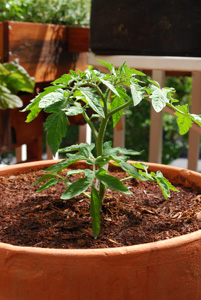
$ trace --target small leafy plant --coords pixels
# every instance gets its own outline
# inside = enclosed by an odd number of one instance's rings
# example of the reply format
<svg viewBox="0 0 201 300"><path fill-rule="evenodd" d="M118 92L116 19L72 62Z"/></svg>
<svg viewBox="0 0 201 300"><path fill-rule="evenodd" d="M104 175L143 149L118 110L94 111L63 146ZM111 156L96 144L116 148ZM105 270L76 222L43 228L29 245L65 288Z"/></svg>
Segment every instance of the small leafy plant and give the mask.
<svg viewBox="0 0 201 300"><path fill-rule="evenodd" d="M0 0L0 21L8 21L8 20L25 22L44 23L48 23L65 25L70 26L89 26L90 0L33 0Z"/></svg>
<svg viewBox="0 0 201 300"><path fill-rule="evenodd" d="M142 163L128 163L129 155L139 155L139 152L118 147L112 149L112 142L104 142L104 137L109 119L112 119L113 127L115 127L128 105L136 106L143 100L149 98L156 112L160 112L166 105L174 109L176 115L180 133L185 134L194 122L201 126L201 116L190 114L187 105L179 106L173 97L174 89L170 88L161 88L157 82L150 80L147 87L138 77L146 75L136 70L129 68L125 63L116 70L111 63L100 61L110 72L105 74L95 70L88 70L84 72L80 72L71 71L53 82L51 86L47 88L40 94L26 107L24 111L31 110L27 118L27 122L32 121L38 114L43 109L46 113L50 113L45 123L45 129L48 133L47 139L51 150L54 155L57 151L66 153L67 159L62 160L45 170L45 175L36 181L34 185L44 181L46 182L38 188L38 192L57 184L60 180L66 182L66 191L61 195L61 199L66 200L70 199L80 194L83 194L90 199L90 212L92 219L92 225L94 237L97 238L100 228L100 215L105 193L107 188L126 194L131 194L130 190L125 186L123 182L129 179L134 178L146 181L157 182L160 187L165 198L170 197L170 190L178 191L163 175L160 171L148 173L148 166ZM82 143L78 145L73 145L59 150L60 143L67 132L67 125L69 125L68 116L71 116L81 114L89 125L95 140L95 144ZM109 162L118 166L127 173L126 177L120 180L108 173L107 166ZM83 160L89 165L88 169L73 170L67 171L66 176L61 176L60 171L65 169L74 163ZM72 183L68 180L68 176L82 172L83 177ZM95 127L92 121L93 118L98 118L100 122L98 131ZM89 117L86 111L89 107L95 112ZM127 92L128 87L131 91L131 97Z"/></svg>
<svg viewBox="0 0 201 300"><path fill-rule="evenodd" d="M30 77L29 75L23 67L19 65L19 64L16 60L14 61L0 64L0 109L8 109L14 108L21 107L23 103L22 103L21 99L16 94L20 91L26 92L33 93L35 84L34 78Z"/></svg>

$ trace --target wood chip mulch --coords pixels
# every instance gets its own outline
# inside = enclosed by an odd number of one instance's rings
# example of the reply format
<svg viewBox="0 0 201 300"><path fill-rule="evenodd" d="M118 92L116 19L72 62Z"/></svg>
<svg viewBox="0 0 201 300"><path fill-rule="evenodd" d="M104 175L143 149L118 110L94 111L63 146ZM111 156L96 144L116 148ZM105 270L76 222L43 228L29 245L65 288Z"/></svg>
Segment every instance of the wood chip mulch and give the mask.
<svg viewBox="0 0 201 300"><path fill-rule="evenodd" d="M160 189L156 184L134 180L129 180L126 184L133 193L133 195L126 195L118 193L114 191L107 191L104 204L102 208L101 225L101 230L98 238L94 239L91 227L91 219L89 209L89 199L82 195L78 196L73 199L65 201L61 200L60 196L65 190L64 183L60 183L56 186L44 191L40 193L35 193L37 187L30 185L44 173L41 171L32 171L23 175L5 177L0 177L0 241L14 245L28 246L48 248L61 248L65 249L90 248L102 248L126 246L145 243L167 239L189 233L197 230L201 228L201 194L179 186L176 186L181 192L171 192L171 198L167 199L164 198ZM111 175L121 178L126 176L120 172L118 174L111 172ZM70 179L75 181L75 174Z"/></svg>

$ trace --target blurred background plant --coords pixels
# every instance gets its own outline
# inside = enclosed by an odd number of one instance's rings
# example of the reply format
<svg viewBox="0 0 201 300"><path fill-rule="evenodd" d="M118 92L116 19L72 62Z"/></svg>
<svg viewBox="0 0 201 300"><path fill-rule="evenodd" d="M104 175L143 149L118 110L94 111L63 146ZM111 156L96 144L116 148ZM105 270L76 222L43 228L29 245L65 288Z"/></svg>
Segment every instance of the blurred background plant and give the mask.
<svg viewBox="0 0 201 300"><path fill-rule="evenodd" d="M90 6L91 0L34 0L0 0L0 21L4 21L8 20L17 21L27 22L42 23L61 24L69 26L89 26Z"/></svg>

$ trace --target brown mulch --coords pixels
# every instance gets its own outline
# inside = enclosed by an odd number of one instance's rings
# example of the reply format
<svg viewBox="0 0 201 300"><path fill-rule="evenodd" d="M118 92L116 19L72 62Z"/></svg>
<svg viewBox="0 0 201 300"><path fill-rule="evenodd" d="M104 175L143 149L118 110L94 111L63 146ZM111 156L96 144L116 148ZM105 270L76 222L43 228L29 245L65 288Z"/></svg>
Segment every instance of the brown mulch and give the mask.
<svg viewBox="0 0 201 300"><path fill-rule="evenodd" d="M40 193L34 193L37 187L30 184L44 174L42 171L32 171L23 175L10 176L10 178L0 177L0 241L16 245L30 246L47 248L63 248L67 249L76 248L102 248L126 246L145 243L167 239L195 231L201 228L201 195L196 192L177 186L180 192L171 192L171 198L166 201L157 185L152 183L135 180L129 180L126 184L133 193L133 196L121 194L114 191L107 191L104 204L102 208L101 225L101 230L98 238L94 240L91 225L91 219L89 211L89 199L82 195L66 201L60 200L60 196L65 190L64 183L60 183L56 186L44 191ZM115 174L111 171L111 175L121 178L126 175L121 173ZM75 181L75 174L70 179Z"/></svg>

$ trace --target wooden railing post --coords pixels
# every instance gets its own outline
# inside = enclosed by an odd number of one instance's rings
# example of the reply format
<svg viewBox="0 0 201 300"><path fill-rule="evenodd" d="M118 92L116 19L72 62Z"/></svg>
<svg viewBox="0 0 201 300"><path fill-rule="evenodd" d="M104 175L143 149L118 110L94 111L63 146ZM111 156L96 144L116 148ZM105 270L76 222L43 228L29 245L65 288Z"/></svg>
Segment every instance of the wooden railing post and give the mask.
<svg viewBox="0 0 201 300"><path fill-rule="evenodd" d="M117 124L118 125L114 128L113 135L113 147L115 147L119 146L123 148L125 147L125 115L124 116L123 114L121 118Z"/></svg>
<svg viewBox="0 0 201 300"><path fill-rule="evenodd" d="M151 117L150 132L149 151L149 161L152 162L157 163L161 163L162 153L162 132L163 134L162 126L163 128L162 120L163 114L162 112L158 113L156 113L152 106L151 109ZM153 70L152 73L152 79L156 81L160 84L161 87L163 87L165 82L165 71Z"/></svg>
<svg viewBox="0 0 201 300"><path fill-rule="evenodd" d="M196 131L191 128L189 134L189 140L188 159L188 169L195 170L196 172L197 168L197 165L199 156L200 140L200 134ZM191 109L191 113L200 114L201 110L201 73L199 72L192 72L192 98Z"/></svg>
<svg viewBox="0 0 201 300"><path fill-rule="evenodd" d="M80 125L79 128L79 143L86 143L91 144L91 130L88 124L84 124L86 125Z"/></svg>

